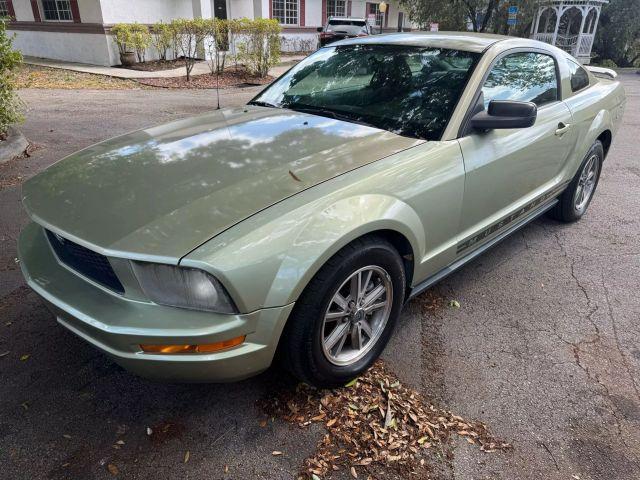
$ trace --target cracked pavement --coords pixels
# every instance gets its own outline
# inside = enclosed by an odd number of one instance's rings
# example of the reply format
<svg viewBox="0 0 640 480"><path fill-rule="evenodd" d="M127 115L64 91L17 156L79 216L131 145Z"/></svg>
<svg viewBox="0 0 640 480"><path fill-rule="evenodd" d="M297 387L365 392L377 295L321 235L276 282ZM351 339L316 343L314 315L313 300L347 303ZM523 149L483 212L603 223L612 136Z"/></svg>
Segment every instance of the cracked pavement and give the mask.
<svg viewBox="0 0 640 480"><path fill-rule="evenodd" d="M452 460L436 468L437 478L474 479L589 479L616 480L640 478L640 294L640 168L637 155L640 144L640 75L622 74L629 99L622 127L607 158L595 197L584 220L568 226L542 217L436 286L435 294L442 297L440 309L425 308L420 297L408 304L394 338L383 355L388 366L403 380L453 412L486 422L494 433L515 446L511 452L486 454L465 442L456 443ZM14 258L17 234L27 221L19 203L19 184L29 176L79 148L126 131L213 109L216 100L212 92L158 90L100 91L23 90L21 95L29 107L23 133L40 146L30 158L13 161L0 169L0 356L0 392L0 470L4 479L113 478L106 465L116 465L119 478L292 478L323 432L316 429L303 431L276 419L261 428L256 400L270 391L277 369L243 382L226 385L174 385L149 382L130 375L57 324L37 297L25 286ZM223 91L222 105L240 104L252 97L257 90ZM459 309L446 307L453 298L461 304ZM147 426L163 435L146 435ZM272 457L273 449L285 454Z"/></svg>

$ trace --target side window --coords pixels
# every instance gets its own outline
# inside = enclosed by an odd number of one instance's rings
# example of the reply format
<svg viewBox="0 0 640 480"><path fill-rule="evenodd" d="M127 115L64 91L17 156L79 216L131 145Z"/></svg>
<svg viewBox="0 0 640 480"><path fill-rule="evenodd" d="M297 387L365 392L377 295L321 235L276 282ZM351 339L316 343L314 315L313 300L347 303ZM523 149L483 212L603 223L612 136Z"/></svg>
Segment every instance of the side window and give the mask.
<svg viewBox="0 0 640 480"><path fill-rule="evenodd" d="M508 55L500 59L492 68L483 86L482 91L486 108L491 100L503 100L530 101L539 106L558 100L558 84L554 58L548 55L530 52L522 52Z"/></svg>
<svg viewBox="0 0 640 480"><path fill-rule="evenodd" d="M567 60L568 65L571 75L570 80L572 92L576 92L590 85L589 77L585 69L576 63L570 60Z"/></svg>

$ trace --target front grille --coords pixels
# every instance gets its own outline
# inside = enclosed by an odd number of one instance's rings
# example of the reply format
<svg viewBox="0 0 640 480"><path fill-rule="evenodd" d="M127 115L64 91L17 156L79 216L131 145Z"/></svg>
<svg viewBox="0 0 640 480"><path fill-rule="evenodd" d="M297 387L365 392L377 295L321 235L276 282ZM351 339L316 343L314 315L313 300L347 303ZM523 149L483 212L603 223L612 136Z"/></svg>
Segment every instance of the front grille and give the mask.
<svg viewBox="0 0 640 480"><path fill-rule="evenodd" d="M123 294L125 289L117 277L106 256L102 255L84 247L58 235L46 230L46 234L53 249L60 260L67 266L88 278L118 293Z"/></svg>

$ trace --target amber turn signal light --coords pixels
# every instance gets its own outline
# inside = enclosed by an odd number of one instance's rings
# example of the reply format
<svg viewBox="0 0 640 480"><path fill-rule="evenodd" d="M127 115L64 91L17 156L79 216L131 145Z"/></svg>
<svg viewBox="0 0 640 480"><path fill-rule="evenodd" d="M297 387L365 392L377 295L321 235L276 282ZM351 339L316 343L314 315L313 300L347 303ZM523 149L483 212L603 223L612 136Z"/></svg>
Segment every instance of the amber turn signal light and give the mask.
<svg viewBox="0 0 640 480"><path fill-rule="evenodd" d="M192 345L139 345L143 352L148 353L173 354L192 353L212 353L234 347L243 343L246 337L245 335L210 344Z"/></svg>

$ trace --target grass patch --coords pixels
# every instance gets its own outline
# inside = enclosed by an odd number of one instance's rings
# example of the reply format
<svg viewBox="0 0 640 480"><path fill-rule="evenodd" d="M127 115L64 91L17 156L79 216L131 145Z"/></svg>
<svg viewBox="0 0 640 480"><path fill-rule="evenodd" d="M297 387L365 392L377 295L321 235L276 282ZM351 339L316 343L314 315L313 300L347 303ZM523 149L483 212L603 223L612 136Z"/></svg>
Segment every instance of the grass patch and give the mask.
<svg viewBox="0 0 640 480"><path fill-rule="evenodd" d="M17 70L17 88L61 89L86 89L109 90L138 89L145 88L134 81L130 80L60 69L34 65L24 64Z"/></svg>

